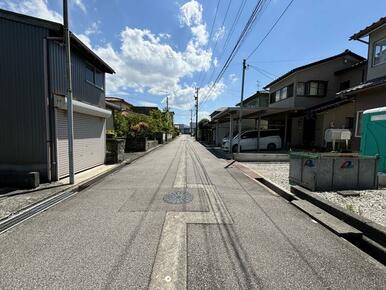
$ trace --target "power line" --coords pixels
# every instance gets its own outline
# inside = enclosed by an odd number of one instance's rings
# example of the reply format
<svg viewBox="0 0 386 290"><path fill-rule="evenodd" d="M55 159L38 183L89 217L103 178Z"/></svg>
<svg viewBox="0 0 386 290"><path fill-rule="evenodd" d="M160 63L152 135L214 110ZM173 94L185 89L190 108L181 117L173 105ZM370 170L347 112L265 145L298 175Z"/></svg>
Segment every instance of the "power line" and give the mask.
<svg viewBox="0 0 386 290"><path fill-rule="evenodd" d="M240 5L234 19L230 29L227 35L227 37L223 46L221 50L221 53L219 57L219 60L220 62L225 51L225 47L228 45L229 41L231 38L235 29L237 22L238 22L246 3L246 0L243 0ZM213 67L209 79L209 83L210 83L214 75L216 67ZM204 79L200 84L201 87L203 83L206 78L204 78Z"/></svg>
<svg viewBox="0 0 386 290"><path fill-rule="evenodd" d="M312 57L312 58L294 59L290 59L272 60L266 60L251 62L249 62L249 64L253 64L270 63L281 63L292 62L307 61L316 61L324 58L326 57Z"/></svg>
<svg viewBox="0 0 386 290"><path fill-rule="evenodd" d="M234 47L225 63L210 89L208 94L204 97L204 101L202 102L206 101L212 92L215 86L221 78L234 58L238 51L242 42L246 36L250 29L255 19L256 14L263 2L264 1L260 0L256 5L252 13L240 35Z"/></svg>
<svg viewBox="0 0 386 290"><path fill-rule="evenodd" d="M283 11L279 17L275 22L272 27L271 27L267 33L256 47L248 56L247 59L249 59L257 50L269 35L273 30L283 16L292 4L294 1L295 0L291 0L284 10Z"/></svg>
<svg viewBox="0 0 386 290"><path fill-rule="evenodd" d="M267 76L267 77L272 79L272 77L277 78L278 78L278 76L262 68L258 67L254 65L249 64L248 66L263 74Z"/></svg>
<svg viewBox="0 0 386 290"><path fill-rule="evenodd" d="M252 68L256 71L258 72L265 77L271 80L274 80L275 78L265 73L265 72L261 70L256 67L249 66Z"/></svg>
<svg viewBox="0 0 386 290"><path fill-rule="evenodd" d="M213 20L210 33L209 36L209 41L212 37L213 33L215 24L217 17L217 15L218 13L221 0L218 0L216 8L214 20Z"/></svg>
<svg viewBox="0 0 386 290"><path fill-rule="evenodd" d="M236 16L231 26L231 30L229 32L225 42L224 43L221 54L219 58L221 60L222 57L225 51L226 46L227 46L232 36L234 31L235 31L235 27L237 26L237 22L238 22L243 11L246 3L246 0L243 0L240 5L238 10L236 14Z"/></svg>
<svg viewBox="0 0 386 290"><path fill-rule="evenodd" d="M226 9L226 11L221 25L220 28L224 27L225 22L232 2L232 0L229 0L228 5ZM213 54L215 53L219 39L219 37L217 37L215 41L215 45L213 47ZM200 75L199 82L201 87L204 82L205 82L206 78L206 73L203 79L201 81L201 73ZM212 72L213 73L215 69L215 67L213 67Z"/></svg>
<svg viewBox="0 0 386 290"><path fill-rule="evenodd" d="M217 18L218 10L219 12L219 7L221 0L218 0L217 3L216 9L215 12L215 16L212 23L210 32L208 40L208 43L212 38L213 33L215 24ZM200 81L202 77L202 70L201 73L200 72L198 83L200 83L200 87L201 85L201 81Z"/></svg>
<svg viewBox="0 0 386 290"><path fill-rule="evenodd" d="M212 85L209 90L209 91L202 100L202 104L209 98L213 91L215 87L227 69L229 65L233 60L241 46L243 42L252 28L258 14L262 9L263 8L266 1L267 0L259 0L254 9L252 13L244 27L236 43L227 59Z"/></svg>

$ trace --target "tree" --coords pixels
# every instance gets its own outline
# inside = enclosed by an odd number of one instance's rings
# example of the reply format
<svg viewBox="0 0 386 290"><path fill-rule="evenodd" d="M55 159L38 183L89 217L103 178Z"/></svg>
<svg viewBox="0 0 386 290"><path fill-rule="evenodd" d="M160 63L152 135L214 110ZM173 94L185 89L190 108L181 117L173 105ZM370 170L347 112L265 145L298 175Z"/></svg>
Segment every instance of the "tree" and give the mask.
<svg viewBox="0 0 386 290"><path fill-rule="evenodd" d="M149 115L147 115L131 112L126 113L118 112L114 112L114 124L115 132L118 137L129 136L149 136L158 133L173 133L174 131L172 119L170 112L157 110L152 110Z"/></svg>
<svg viewBox="0 0 386 290"><path fill-rule="evenodd" d="M122 137L127 135L128 131L128 121L127 119L121 112L113 110L113 120L115 132L117 137Z"/></svg>
<svg viewBox="0 0 386 290"><path fill-rule="evenodd" d="M199 139L205 141L209 141L209 134L210 129L209 122L210 122L208 119L204 118L199 121L198 126L199 134L198 132Z"/></svg>

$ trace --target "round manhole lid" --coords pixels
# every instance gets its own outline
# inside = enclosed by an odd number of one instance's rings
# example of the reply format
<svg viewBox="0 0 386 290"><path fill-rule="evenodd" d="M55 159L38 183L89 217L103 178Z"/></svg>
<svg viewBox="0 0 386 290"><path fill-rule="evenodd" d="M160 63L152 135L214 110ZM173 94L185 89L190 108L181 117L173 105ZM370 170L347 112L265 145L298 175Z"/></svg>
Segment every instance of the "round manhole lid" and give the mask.
<svg viewBox="0 0 386 290"><path fill-rule="evenodd" d="M163 198L163 199L166 203L175 204L185 204L191 202L193 199L193 197L191 193L187 192L177 191L178 192L174 192L166 194Z"/></svg>

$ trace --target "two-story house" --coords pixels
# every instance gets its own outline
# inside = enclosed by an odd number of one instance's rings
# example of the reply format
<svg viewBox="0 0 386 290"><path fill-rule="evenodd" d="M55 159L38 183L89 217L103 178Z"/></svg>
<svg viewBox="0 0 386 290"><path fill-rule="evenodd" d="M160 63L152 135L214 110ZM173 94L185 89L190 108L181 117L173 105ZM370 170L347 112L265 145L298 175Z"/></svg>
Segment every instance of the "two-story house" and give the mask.
<svg viewBox="0 0 386 290"><path fill-rule="evenodd" d="M352 129L353 119L353 103L337 97L336 93L342 89L359 83L363 80L364 58L346 49L344 52L294 69L276 79L263 88L270 91L270 101L269 108L280 108L283 110L278 113L267 114L263 117L268 120L269 127L281 129L283 137L284 144L294 147L324 147L324 133L327 128L331 127Z"/></svg>
<svg viewBox="0 0 386 290"><path fill-rule="evenodd" d="M0 154L0 171L13 172L39 172L41 180L50 181L68 176L68 152L65 68L65 49L63 43L63 28L61 24L0 9ZM74 157L75 173L105 163L105 131L106 119L112 113L105 109L105 73L114 74L114 70L71 33L70 42L71 46L73 94Z"/></svg>
<svg viewBox="0 0 386 290"><path fill-rule="evenodd" d="M117 106L121 109L122 112L129 112L133 111L133 108L134 106L123 99L121 98L108 96L108 97L105 98L106 103L113 104Z"/></svg>
<svg viewBox="0 0 386 290"><path fill-rule="evenodd" d="M359 148L361 132L361 120L362 112L368 109L386 106L386 17L383 18L351 36L349 40L355 40L360 41L368 45L368 57L366 69L366 76L365 81L357 85L353 84L350 87L339 92L338 95L348 97L354 99L355 121L355 133L353 141L355 148Z"/></svg>

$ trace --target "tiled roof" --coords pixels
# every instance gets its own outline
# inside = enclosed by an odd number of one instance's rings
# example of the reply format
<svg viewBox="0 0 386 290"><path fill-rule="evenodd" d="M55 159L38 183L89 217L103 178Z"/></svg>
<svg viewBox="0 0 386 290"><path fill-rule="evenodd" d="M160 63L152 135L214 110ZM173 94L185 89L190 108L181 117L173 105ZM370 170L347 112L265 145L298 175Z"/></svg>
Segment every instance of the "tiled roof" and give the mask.
<svg viewBox="0 0 386 290"><path fill-rule="evenodd" d="M370 80L350 88L339 92L338 91L337 95L349 95L365 89L374 88L372 87L382 86L386 85L386 76L385 76Z"/></svg>
<svg viewBox="0 0 386 290"><path fill-rule="evenodd" d="M117 102L124 103L131 107L133 106L133 105L124 100L124 99L116 97L111 97L107 96L106 98L105 96L105 101L110 102Z"/></svg>
<svg viewBox="0 0 386 290"><path fill-rule="evenodd" d="M381 26L386 24L386 17L382 17L377 21L370 25L360 31L356 33L350 37L350 40L357 40L361 38L362 37L366 36L373 31Z"/></svg>

